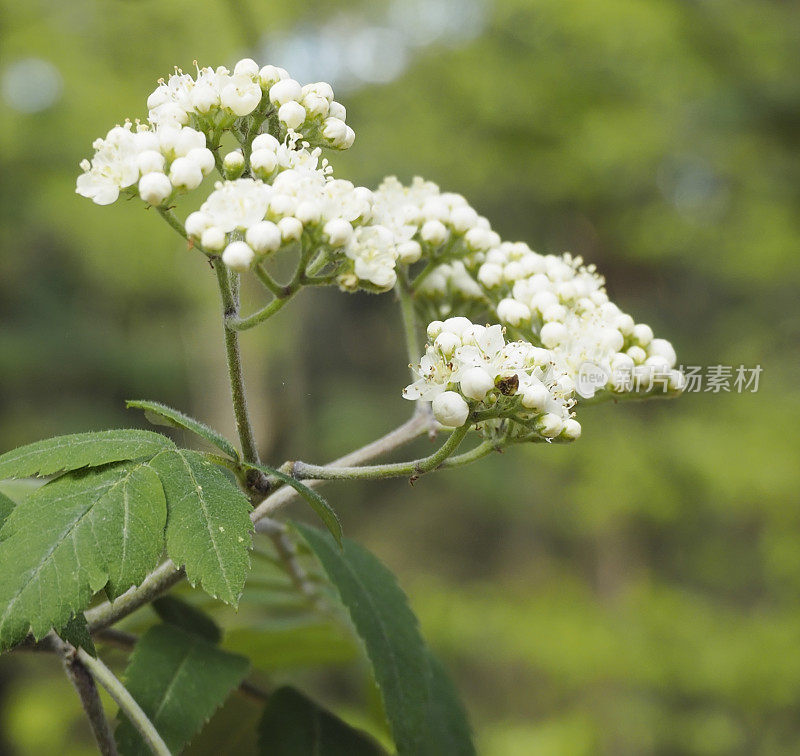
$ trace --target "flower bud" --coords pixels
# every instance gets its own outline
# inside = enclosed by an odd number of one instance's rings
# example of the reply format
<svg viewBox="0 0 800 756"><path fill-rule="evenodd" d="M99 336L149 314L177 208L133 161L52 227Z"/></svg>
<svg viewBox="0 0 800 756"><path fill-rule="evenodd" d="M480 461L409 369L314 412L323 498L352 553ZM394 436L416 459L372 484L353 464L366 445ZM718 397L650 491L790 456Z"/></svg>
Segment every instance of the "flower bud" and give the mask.
<svg viewBox="0 0 800 756"><path fill-rule="evenodd" d="M477 212L472 208L468 206L462 206L454 209L450 216L450 224L457 233L465 233L474 227L477 222L478 216Z"/></svg>
<svg viewBox="0 0 800 756"><path fill-rule="evenodd" d="M660 338L654 338L647 347L647 352L650 357L659 357L663 358L669 368L673 368L677 360L677 355L672 345L668 340Z"/></svg>
<svg viewBox="0 0 800 756"><path fill-rule="evenodd" d="M397 245L398 260L402 263L407 264L412 264L420 259L422 254L422 250L420 244L413 240L411 240Z"/></svg>
<svg viewBox="0 0 800 756"><path fill-rule="evenodd" d="M654 335L651 326L644 324L638 324L634 326L632 335L634 343L643 348L648 346L652 340Z"/></svg>
<svg viewBox="0 0 800 756"><path fill-rule="evenodd" d="M455 351L462 343L460 337L448 331L444 331L435 338L434 346L441 351L445 357L449 357L453 355Z"/></svg>
<svg viewBox="0 0 800 756"><path fill-rule="evenodd" d="M321 208L318 202L306 200L299 203L293 215L304 225L316 224L321 218Z"/></svg>
<svg viewBox="0 0 800 756"><path fill-rule="evenodd" d="M195 211L186 218L185 224L185 228L187 235L196 238L200 238L203 232L210 227L210 223L208 217L203 213L199 211Z"/></svg>
<svg viewBox="0 0 800 756"><path fill-rule="evenodd" d="M245 161L243 154L241 150L235 150L226 154L223 159L223 172L226 179L233 180L240 177L244 171Z"/></svg>
<svg viewBox="0 0 800 756"><path fill-rule="evenodd" d="M441 221L435 220L429 220L424 224L420 230L420 236L425 242L433 246L437 247L441 245L447 240L448 234L447 229Z"/></svg>
<svg viewBox="0 0 800 756"><path fill-rule="evenodd" d="M490 262L486 262L480 268L477 277L479 282L489 289L496 287L503 281L503 269L500 265Z"/></svg>
<svg viewBox="0 0 800 756"><path fill-rule="evenodd" d="M145 150L138 155L137 164L141 175L154 172L163 173L165 165L165 159L161 152L154 150Z"/></svg>
<svg viewBox="0 0 800 756"><path fill-rule="evenodd" d="M547 348L553 348L562 342L567 337L567 330L563 323L554 321L546 323L542 326L540 333L540 339L543 345Z"/></svg>
<svg viewBox="0 0 800 756"><path fill-rule="evenodd" d="M445 391L434 398L432 404L433 413L438 422L445 427L460 427L467 421L469 414L469 407L467 403L461 395L452 391Z"/></svg>
<svg viewBox="0 0 800 756"><path fill-rule="evenodd" d="M200 239L202 247L210 251L219 251L225 246L226 240L226 234L222 229L216 226L211 226L203 231Z"/></svg>
<svg viewBox="0 0 800 756"><path fill-rule="evenodd" d="M225 249L222 255L222 260L227 267L238 272L246 272L250 267L255 257L253 249L246 243L242 241L233 241Z"/></svg>
<svg viewBox="0 0 800 756"><path fill-rule="evenodd" d="M259 67L257 63L250 58L246 58L239 61L235 64L233 72L234 76L243 75L251 77L255 77L259 72Z"/></svg>
<svg viewBox="0 0 800 756"><path fill-rule="evenodd" d="M278 140L275 137L268 133L263 133L258 135L253 139L251 147L253 152L260 150L269 150L274 152L279 148L280 144Z"/></svg>
<svg viewBox="0 0 800 756"><path fill-rule="evenodd" d="M207 175L213 170L215 162L213 153L208 148L202 147L204 148L193 148L185 157L199 166L203 175Z"/></svg>
<svg viewBox="0 0 800 756"><path fill-rule="evenodd" d="M171 183L165 174L158 172L146 173L139 181L138 190L141 198L146 202L152 205L161 205L172 193L173 188Z"/></svg>
<svg viewBox="0 0 800 756"><path fill-rule="evenodd" d="M193 88L190 95L190 102L195 111L202 114L207 114L214 108L220 106L220 95L218 90L210 84L204 83L200 83Z"/></svg>
<svg viewBox="0 0 800 756"><path fill-rule="evenodd" d="M306 119L306 113L305 108L297 102L291 100L280 106L278 113L278 117L281 122L285 124L288 129L295 129L301 125Z"/></svg>
<svg viewBox="0 0 800 756"><path fill-rule="evenodd" d="M273 105L281 106L291 101L299 101L302 95L302 89L299 83L295 79L288 78L280 80L271 86L269 90L269 98Z"/></svg>
<svg viewBox="0 0 800 756"><path fill-rule="evenodd" d="M328 117L324 122L322 130L323 137L334 147L341 147L344 143L346 139L348 126L344 121L334 117Z"/></svg>
<svg viewBox="0 0 800 756"><path fill-rule="evenodd" d="M566 440L572 441L580 438L582 430L580 423L577 420L570 418L564 422L564 428L561 433L561 436Z"/></svg>
<svg viewBox="0 0 800 756"><path fill-rule="evenodd" d="M346 122L346 108L340 103L336 101L331 101L329 109L329 116L339 119Z"/></svg>
<svg viewBox="0 0 800 756"><path fill-rule="evenodd" d="M328 237L329 244L333 247L340 247L348 243L353 235L353 229L351 224L347 221L343 219L332 219L326 223L323 229L323 233Z"/></svg>
<svg viewBox="0 0 800 756"><path fill-rule="evenodd" d="M247 244L257 253L264 254L278 250L282 242L281 232L277 225L269 221L264 220L257 223L247 229L245 237Z"/></svg>
<svg viewBox="0 0 800 756"><path fill-rule="evenodd" d="M250 167L257 177L264 179L271 175L277 166L277 155L273 150L267 149L255 149L252 153L250 159Z"/></svg>
<svg viewBox="0 0 800 756"><path fill-rule="evenodd" d="M259 85L246 76L239 75L234 77L222 90L220 97L221 105L240 117L246 116L255 110L261 100L262 92Z"/></svg>
<svg viewBox="0 0 800 756"><path fill-rule="evenodd" d="M426 332L429 339L433 340L442 332L444 324L439 320L435 320L430 323L427 327Z"/></svg>
<svg viewBox="0 0 800 756"><path fill-rule="evenodd" d="M280 230L282 237L284 241L298 240L301 238L303 230L303 225L297 218L290 216L282 218L278 221L277 225Z"/></svg>
<svg viewBox="0 0 800 756"><path fill-rule="evenodd" d="M488 392L494 388L494 381L491 375L482 367L473 367L466 371L462 377L460 383L461 392L467 397L479 401L483 400Z"/></svg>
<svg viewBox="0 0 800 756"><path fill-rule="evenodd" d="M262 89L268 90L276 83L282 80L290 78L288 72L284 69L271 65L267 65L260 69L259 74L259 82Z"/></svg>
<svg viewBox="0 0 800 756"><path fill-rule="evenodd" d="M536 428L541 435L547 438L553 438L559 435L564 429L564 421L558 415L551 413L546 413L540 417L536 424Z"/></svg>
<svg viewBox="0 0 800 756"><path fill-rule="evenodd" d="M529 308L524 304L514 299L507 298L500 301L497 307L497 314L499 319L503 322L513 326L518 326L525 322L529 322L531 318L531 313Z"/></svg>
<svg viewBox="0 0 800 756"><path fill-rule="evenodd" d="M192 190L198 187L202 183L203 175L199 165L187 157L180 157L172 162L170 169L170 180L175 187L188 190Z"/></svg>
<svg viewBox="0 0 800 756"><path fill-rule="evenodd" d="M550 399L550 395L546 387L542 383L526 386L521 393L521 402L524 408L535 410L543 413Z"/></svg>

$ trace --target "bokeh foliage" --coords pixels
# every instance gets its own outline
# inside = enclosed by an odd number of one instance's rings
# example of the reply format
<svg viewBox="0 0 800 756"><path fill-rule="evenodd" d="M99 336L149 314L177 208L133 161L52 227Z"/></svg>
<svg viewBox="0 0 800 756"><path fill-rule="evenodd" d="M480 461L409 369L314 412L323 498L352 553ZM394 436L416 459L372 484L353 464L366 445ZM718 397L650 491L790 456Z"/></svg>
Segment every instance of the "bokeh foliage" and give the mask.
<svg viewBox="0 0 800 756"><path fill-rule="evenodd" d="M435 46L414 51L409 70L395 82L342 95L358 137L351 153L333 159L338 173L371 185L390 172L406 179L419 173L467 196L505 238L526 240L540 252L572 251L599 265L618 303L674 342L684 365L763 365L760 390L754 394L690 394L675 402L590 408L583 412L584 437L572 446L517 449L463 471L425 477L411 490L404 481L328 487L348 534L365 542L399 574L430 641L453 672L467 700L483 754L788 754L800 751L800 501L797 285L800 281L800 80L796 75L800 6L777 0L495 0L482 36L459 48ZM0 74L20 58L37 57L56 65L64 83L61 97L50 109L28 115L3 104L0 124L0 450L54 434L141 423L123 410L123 399L151 396L231 431L213 276L201 259L138 205L97 208L72 192L78 163L95 137L126 116L144 115L144 96L173 65L230 63L247 51L242 12L266 31L341 13L336 2L266 3L249 0L77 0L71 3L1 1ZM390 298L329 292L310 292L259 332L243 336L260 443L270 463L297 456L320 462L387 430L409 410L399 393L406 376L398 316ZM3 743L23 754L91 752L72 691L43 660L25 657L0 664ZM352 679L280 669L276 672L348 712L355 707ZM289 652L238 629L231 639L274 660ZM343 639L319 656L334 670L353 662ZM227 732L212 723L203 748Z"/></svg>

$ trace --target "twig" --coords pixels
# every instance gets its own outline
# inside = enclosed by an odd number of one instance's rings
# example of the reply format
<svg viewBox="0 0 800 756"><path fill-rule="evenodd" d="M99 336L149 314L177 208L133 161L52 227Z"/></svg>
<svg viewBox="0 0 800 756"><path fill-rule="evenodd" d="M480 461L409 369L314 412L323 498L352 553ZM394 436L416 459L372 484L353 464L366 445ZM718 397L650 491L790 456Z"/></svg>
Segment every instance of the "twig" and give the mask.
<svg viewBox="0 0 800 756"><path fill-rule="evenodd" d="M430 429L434 422L429 413L418 411L405 423L382 437L331 462L329 466L344 466L357 465L374 459L398 448L418 437ZM256 522L256 532L266 532L267 527L261 525L262 518L270 516L298 496L297 490L288 486L284 486L266 498L256 507L250 517ZM311 481L307 484L314 487L322 481Z"/></svg>
<svg viewBox="0 0 800 756"><path fill-rule="evenodd" d="M128 615L149 602L182 580L185 576L183 569L177 569L171 560L167 560L157 567L139 586L130 589L113 602L105 602L86 611L86 616L89 627L92 632L109 627L122 618Z"/></svg>
<svg viewBox="0 0 800 756"><path fill-rule="evenodd" d="M82 649L78 649L76 653L79 660L89 671L96 681L102 685L135 727L156 756L171 756L168 748L153 724L129 692L103 662L92 657Z"/></svg>
<svg viewBox="0 0 800 756"><path fill-rule="evenodd" d="M65 672L79 696L99 749L103 756L117 756L118 753L112 731L104 711L94 679L85 666L78 658L78 651L70 644L65 642L53 635L51 642L53 646L61 656Z"/></svg>

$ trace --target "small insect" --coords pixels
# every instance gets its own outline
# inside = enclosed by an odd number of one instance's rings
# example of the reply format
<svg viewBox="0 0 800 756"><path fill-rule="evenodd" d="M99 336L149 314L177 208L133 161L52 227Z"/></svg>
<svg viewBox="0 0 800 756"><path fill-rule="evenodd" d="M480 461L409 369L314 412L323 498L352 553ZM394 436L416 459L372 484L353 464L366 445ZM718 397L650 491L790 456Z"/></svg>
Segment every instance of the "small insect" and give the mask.
<svg viewBox="0 0 800 756"><path fill-rule="evenodd" d="M517 375L513 375L509 377L498 379L495 385L502 394L507 396L515 394L519 385L519 379Z"/></svg>

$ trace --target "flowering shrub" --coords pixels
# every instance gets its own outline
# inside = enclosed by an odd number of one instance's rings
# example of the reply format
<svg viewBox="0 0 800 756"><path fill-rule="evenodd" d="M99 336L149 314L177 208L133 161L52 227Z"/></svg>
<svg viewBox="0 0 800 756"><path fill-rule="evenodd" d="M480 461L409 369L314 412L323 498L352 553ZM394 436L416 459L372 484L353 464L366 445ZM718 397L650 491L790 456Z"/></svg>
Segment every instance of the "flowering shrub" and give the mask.
<svg viewBox="0 0 800 756"><path fill-rule="evenodd" d="M522 242L505 242L463 197L418 178L407 187L391 176L373 191L336 176L322 149L347 150L356 138L329 84L299 85L285 70L244 59L233 68L198 68L195 76L177 70L147 97L148 118L116 126L94 144L94 156L82 162L76 192L100 205L135 197L157 211L214 270L219 285L238 447L199 421L153 401L128 402L160 422L190 431L216 447L215 454L179 448L164 435L134 429L78 434L40 442L0 455L0 478L55 476L17 504L0 496L0 556L0 647L33 646L61 653L103 751L171 753L182 747L248 673L248 660L219 647L220 629L194 606L162 595L184 579L221 601L237 606L252 568L253 530L266 536L271 555L314 611L331 612L343 607L371 662L395 748L402 754L474 753L465 715L443 671L425 646L403 595L386 569L363 548L343 537L336 513L314 487L319 481L419 475L468 463L517 442L573 442L582 435L577 409L587 401L676 395L684 386L672 346L610 302L601 276L578 257L537 254ZM401 393L416 406L408 423L328 466L293 460L275 467L260 461L247 409L237 334L270 318L304 288L333 285L344 291L393 292L402 310L413 380ZM337 747L349 753L381 753L378 744L291 688L255 693L267 701L260 734L263 752L297 741L318 753ZM428 457L399 463L365 464L425 433L446 435L444 443ZM97 658L92 639L133 649L123 683ZM277 520L275 516L295 495L306 499L327 530ZM137 638L112 626L145 604L153 605L161 621ZM245 274L262 283L268 302L248 315L240 314L239 281ZM98 702L95 680L105 687L120 707L120 722L113 737ZM205 192L200 208L182 218L176 211L183 194ZM291 254L296 263L289 281L278 281L272 261ZM473 431L479 439L468 451L457 451ZM417 338L424 324L429 342L422 352ZM220 180L203 188L214 171ZM320 590L323 578L335 591Z"/></svg>

